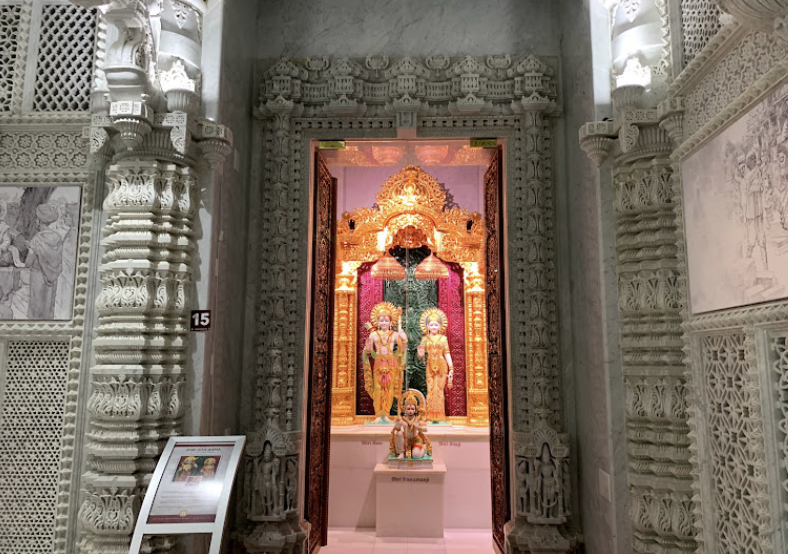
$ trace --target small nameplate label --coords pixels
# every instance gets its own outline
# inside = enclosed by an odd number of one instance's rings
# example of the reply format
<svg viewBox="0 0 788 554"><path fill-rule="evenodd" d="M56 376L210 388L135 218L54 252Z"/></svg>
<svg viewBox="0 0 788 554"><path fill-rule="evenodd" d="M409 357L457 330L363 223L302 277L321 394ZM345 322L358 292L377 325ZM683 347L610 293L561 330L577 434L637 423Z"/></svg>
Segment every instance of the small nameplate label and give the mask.
<svg viewBox="0 0 788 554"><path fill-rule="evenodd" d="M427 477L391 477L391 482L416 482L429 483L431 478Z"/></svg>
<svg viewBox="0 0 788 554"><path fill-rule="evenodd" d="M497 148L497 139L493 138L479 138L477 139L470 139L470 148Z"/></svg>
<svg viewBox="0 0 788 554"><path fill-rule="evenodd" d="M320 140L318 145L319 149L345 149L345 140Z"/></svg>
<svg viewBox="0 0 788 554"><path fill-rule="evenodd" d="M372 441L364 440L366 441L361 441L361 444L365 446L381 446L383 443L379 441Z"/></svg>
<svg viewBox="0 0 788 554"><path fill-rule="evenodd" d="M460 447L463 445L459 442L439 442L439 446L448 447Z"/></svg>

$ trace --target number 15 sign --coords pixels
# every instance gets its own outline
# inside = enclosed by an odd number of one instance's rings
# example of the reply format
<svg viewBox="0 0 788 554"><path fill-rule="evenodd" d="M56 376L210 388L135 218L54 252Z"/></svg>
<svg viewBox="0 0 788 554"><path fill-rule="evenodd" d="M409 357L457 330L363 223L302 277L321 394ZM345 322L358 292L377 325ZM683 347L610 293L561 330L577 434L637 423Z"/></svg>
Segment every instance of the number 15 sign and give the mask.
<svg viewBox="0 0 788 554"><path fill-rule="evenodd" d="M211 324L211 310L191 310L190 327L190 331L209 331Z"/></svg>

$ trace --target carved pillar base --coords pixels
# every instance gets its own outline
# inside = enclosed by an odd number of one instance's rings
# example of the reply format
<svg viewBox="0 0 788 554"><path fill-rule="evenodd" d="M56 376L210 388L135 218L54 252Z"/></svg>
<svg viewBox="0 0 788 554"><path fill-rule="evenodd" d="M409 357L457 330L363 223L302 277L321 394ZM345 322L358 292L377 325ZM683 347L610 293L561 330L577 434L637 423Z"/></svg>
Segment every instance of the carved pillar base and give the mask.
<svg viewBox="0 0 788 554"><path fill-rule="evenodd" d="M292 514L282 521L275 522L271 521L263 522L249 527L248 531L244 533L243 543L248 553L253 554L299 554L303 551L308 531L308 523L304 522L304 528L299 525L299 518L297 514Z"/></svg>
<svg viewBox="0 0 788 554"><path fill-rule="evenodd" d="M578 539L557 526L543 525L536 525L529 523L523 518L518 518L514 522L510 522L506 527L507 541L507 554L547 554L579 552L579 543Z"/></svg>

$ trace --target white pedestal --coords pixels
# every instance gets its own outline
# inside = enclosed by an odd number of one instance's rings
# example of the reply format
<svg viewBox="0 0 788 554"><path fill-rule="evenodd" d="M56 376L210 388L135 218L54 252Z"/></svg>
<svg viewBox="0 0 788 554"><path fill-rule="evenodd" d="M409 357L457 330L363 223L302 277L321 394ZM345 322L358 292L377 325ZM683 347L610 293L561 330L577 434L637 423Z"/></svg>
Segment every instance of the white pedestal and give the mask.
<svg viewBox="0 0 788 554"><path fill-rule="evenodd" d="M434 463L432 469L391 469L387 463L378 463L374 470L376 482L376 536L381 537L406 537L443 538L443 511L444 479L446 472L446 464Z"/></svg>
<svg viewBox="0 0 788 554"><path fill-rule="evenodd" d="M389 454L389 442L392 425L361 425L354 427L333 427L331 431L329 517L329 528L376 528L376 478L373 472L377 464L386 460ZM428 436L432 444L434 463L445 465L449 470L445 475L443 491L443 526L447 529L453 528L491 530L491 512L489 437L487 429L482 429L429 425Z"/></svg>

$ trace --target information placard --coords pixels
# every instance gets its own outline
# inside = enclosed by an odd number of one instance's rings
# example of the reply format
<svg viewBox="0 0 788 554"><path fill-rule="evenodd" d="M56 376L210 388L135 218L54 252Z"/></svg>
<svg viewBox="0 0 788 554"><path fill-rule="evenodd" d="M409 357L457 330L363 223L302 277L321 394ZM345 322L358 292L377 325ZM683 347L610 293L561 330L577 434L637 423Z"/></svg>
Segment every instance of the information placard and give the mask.
<svg viewBox="0 0 788 554"><path fill-rule="evenodd" d="M130 547L130 554L139 554L143 535L186 534L212 533L210 554L219 554L227 506L245 440L243 436L223 437L171 437L164 450L155 471L142 506Z"/></svg>

